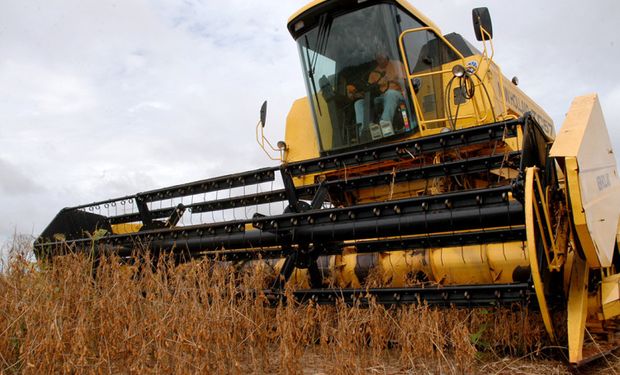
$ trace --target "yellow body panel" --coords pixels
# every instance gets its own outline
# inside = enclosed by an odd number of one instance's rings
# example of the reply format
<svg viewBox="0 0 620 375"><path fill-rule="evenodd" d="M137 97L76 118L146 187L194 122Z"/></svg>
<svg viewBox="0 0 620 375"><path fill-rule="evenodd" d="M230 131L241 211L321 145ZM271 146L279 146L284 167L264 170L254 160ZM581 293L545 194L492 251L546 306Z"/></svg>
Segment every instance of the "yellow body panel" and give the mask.
<svg viewBox="0 0 620 375"><path fill-rule="evenodd" d="M593 94L579 97L574 100L550 153L552 157L566 159L567 177L574 221L581 244L586 254L587 260L591 267L609 267L612 263L620 214L620 179L618 175L615 158L597 95Z"/></svg>
<svg viewBox="0 0 620 375"><path fill-rule="evenodd" d="M513 275L520 268L529 268L529 259L523 243L519 242L510 243L467 246L435 249L431 250L431 263L433 270L433 275L436 282L447 285L486 284L511 283L515 282Z"/></svg>
<svg viewBox="0 0 620 375"><path fill-rule="evenodd" d="M603 311L603 315L605 319L611 319L615 317L620 315L620 274L615 274L609 277L603 278L602 282L601 291L601 302Z"/></svg>
<svg viewBox="0 0 620 375"><path fill-rule="evenodd" d="M590 267L597 268L601 267L600 259L594 243L588 229L587 222L582 206L582 201L579 180L579 169L577 164L577 160L573 157L568 157L564 159L566 167L566 178L570 199L574 226L576 233L580 240L581 248L585 255L587 261Z"/></svg>
<svg viewBox="0 0 620 375"><path fill-rule="evenodd" d="M308 99L306 97L295 100L287 117L285 133L285 141L287 148L285 155L285 162L293 162L311 159L319 156L319 149L316 132L313 125L313 121L310 107Z"/></svg>
<svg viewBox="0 0 620 375"><path fill-rule="evenodd" d="M142 228L142 223L124 223L122 224L116 224L111 226L112 228L112 233L117 235L122 234L136 233L137 232Z"/></svg>
<svg viewBox="0 0 620 375"><path fill-rule="evenodd" d="M503 81L503 88L506 106L509 114L520 116L529 111L541 126L545 133L550 139L554 139L556 135L554 123L550 116L537 104L522 91L504 76L502 74L501 78ZM497 100L501 95L501 89L496 79L493 85L494 94ZM496 73L499 74L499 69L494 63Z"/></svg>

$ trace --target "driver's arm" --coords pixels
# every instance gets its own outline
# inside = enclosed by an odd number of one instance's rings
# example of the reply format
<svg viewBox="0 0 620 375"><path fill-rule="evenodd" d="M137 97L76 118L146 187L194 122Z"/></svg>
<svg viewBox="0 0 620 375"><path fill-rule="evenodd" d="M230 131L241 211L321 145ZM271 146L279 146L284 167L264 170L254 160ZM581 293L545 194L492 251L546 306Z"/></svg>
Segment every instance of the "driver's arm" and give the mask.
<svg viewBox="0 0 620 375"><path fill-rule="evenodd" d="M356 100L361 99L364 97L364 93L360 91L358 91L356 86L352 84L348 84L346 87L347 91L347 97L351 100Z"/></svg>

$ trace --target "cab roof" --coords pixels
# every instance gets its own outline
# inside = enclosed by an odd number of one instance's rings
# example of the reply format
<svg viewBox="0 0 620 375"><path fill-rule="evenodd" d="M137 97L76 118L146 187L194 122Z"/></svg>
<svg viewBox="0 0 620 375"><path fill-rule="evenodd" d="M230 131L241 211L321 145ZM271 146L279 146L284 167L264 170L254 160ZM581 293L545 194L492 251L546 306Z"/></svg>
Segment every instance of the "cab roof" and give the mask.
<svg viewBox="0 0 620 375"><path fill-rule="evenodd" d="M293 26L299 21L312 13L316 13L320 14L331 11L335 9L341 9L363 3L365 4L378 3L396 4L402 8L427 26L435 28L440 34L441 32L438 26L417 9L408 2L404 0L313 0L289 17L287 24L290 33L296 38L296 33Z"/></svg>

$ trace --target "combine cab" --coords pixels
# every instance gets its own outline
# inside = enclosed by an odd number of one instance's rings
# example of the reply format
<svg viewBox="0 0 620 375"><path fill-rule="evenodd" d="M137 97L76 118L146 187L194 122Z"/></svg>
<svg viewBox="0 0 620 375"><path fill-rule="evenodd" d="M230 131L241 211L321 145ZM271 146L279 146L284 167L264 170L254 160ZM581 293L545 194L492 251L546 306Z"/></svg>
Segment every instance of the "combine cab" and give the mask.
<svg viewBox="0 0 620 375"><path fill-rule="evenodd" d="M493 60L492 29L489 13L484 7L473 10L474 27L482 52L456 33L443 35L436 26L403 0L368 2L342 0L315 1L291 17L287 27L299 46L308 97L295 102L287 120L286 139L273 148L281 165L151 191L62 210L34 244L38 258L58 256L68 249L130 258L136 249L148 248L153 254L172 253L180 261L203 257L236 262L240 267L269 266L273 271L273 286L264 293L275 302L282 298L287 283L295 283L295 298L328 305L340 299L348 303L366 304L371 299L382 304L424 303L466 307L523 304L539 310L551 339L568 344L570 362L579 363L592 357L583 344L586 331L596 338L600 349L616 347L616 318L620 312L620 296L617 241L620 191L616 164L596 94L575 99L557 138L549 116L506 78ZM271 146L262 136L266 106L256 130L260 145Z"/></svg>

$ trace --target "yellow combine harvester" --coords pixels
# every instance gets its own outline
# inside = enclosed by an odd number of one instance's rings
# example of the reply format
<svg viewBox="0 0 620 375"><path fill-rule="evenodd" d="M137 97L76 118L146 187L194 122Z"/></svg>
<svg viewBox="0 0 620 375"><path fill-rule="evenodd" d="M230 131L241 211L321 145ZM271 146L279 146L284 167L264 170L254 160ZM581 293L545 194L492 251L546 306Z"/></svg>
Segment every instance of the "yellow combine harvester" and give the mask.
<svg viewBox="0 0 620 375"><path fill-rule="evenodd" d="M492 27L487 8L473 10L474 28L480 50L455 33L443 35L438 27L405 1L316 0L290 17L288 28L299 47L308 96L295 102L287 119L285 140L272 147L262 134L267 106L263 107L256 138L271 157L281 161L279 166L213 178L62 210L35 243L38 257L58 256L66 247L129 257L139 244L156 253L172 252L180 261L200 257L237 262L241 266L270 266L274 272L273 287L264 293L278 301L287 282L296 285L294 296L301 301L367 303L371 298L380 304L424 303L466 307L523 304L539 309L550 339L568 344L570 362L579 363L592 355L583 349L586 331L605 349L616 346L616 319L620 312L618 233L620 190L614 155L596 94L576 98L557 137L550 117L503 74L493 60Z"/></svg>

